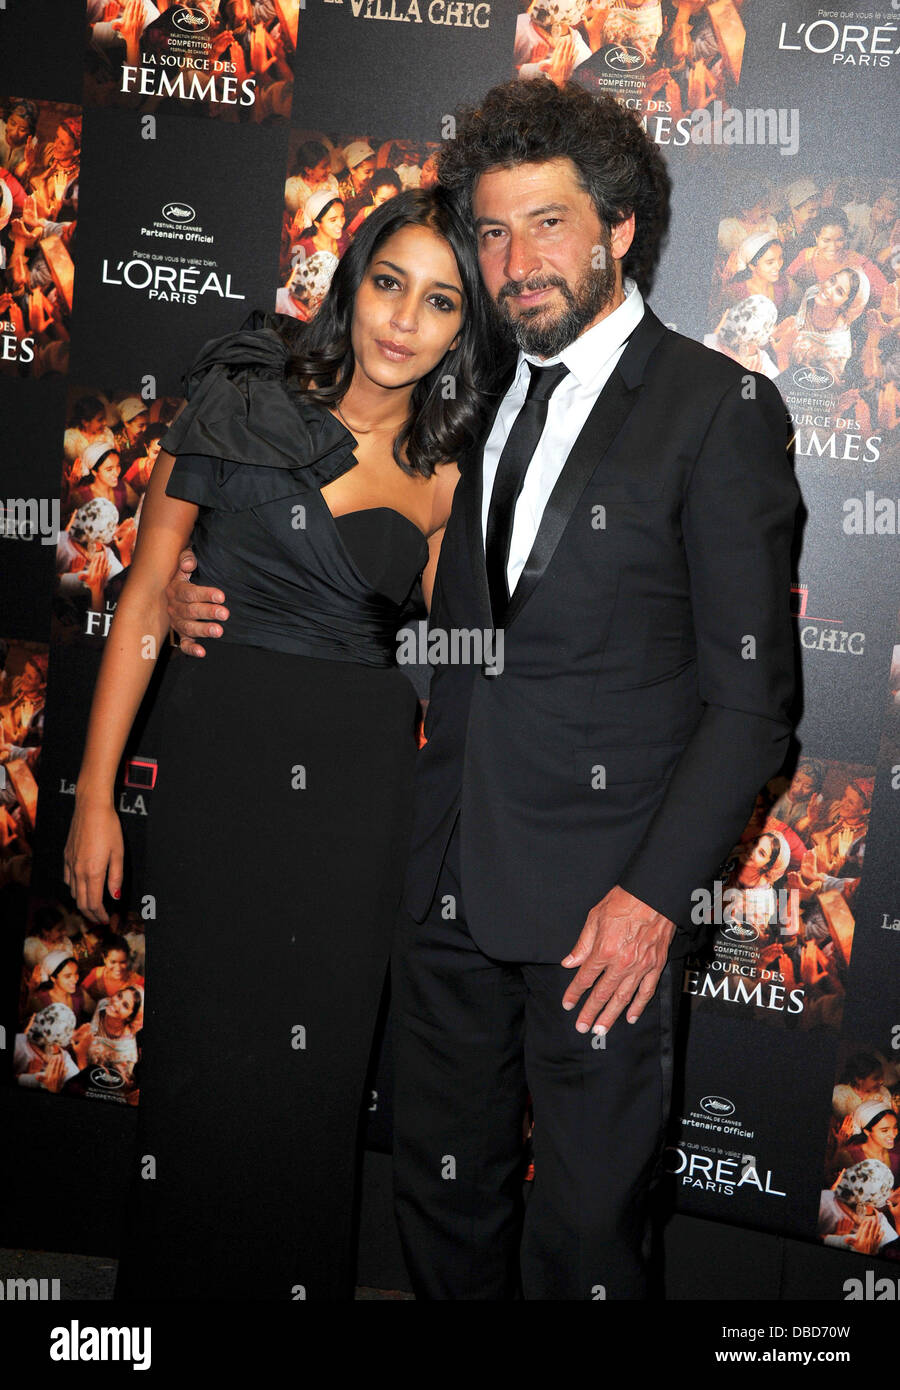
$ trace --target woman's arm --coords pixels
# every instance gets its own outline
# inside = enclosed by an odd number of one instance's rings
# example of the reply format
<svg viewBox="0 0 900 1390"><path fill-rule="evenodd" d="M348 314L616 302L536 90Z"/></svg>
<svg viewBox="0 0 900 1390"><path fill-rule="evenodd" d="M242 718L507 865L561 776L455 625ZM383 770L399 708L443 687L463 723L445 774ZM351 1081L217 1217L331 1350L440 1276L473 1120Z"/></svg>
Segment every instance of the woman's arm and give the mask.
<svg viewBox="0 0 900 1390"><path fill-rule="evenodd" d="M115 776L134 719L146 690L168 627L164 589L191 533L198 511L197 505L166 496L165 489L175 459L164 451L159 454L145 496L138 544L109 632L93 698L84 753L76 789L76 808L66 847L64 877L81 911L91 920L105 924L109 920L103 907L103 885L108 873L109 892L117 898L122 881L122 835L113 802Z"/></svg>

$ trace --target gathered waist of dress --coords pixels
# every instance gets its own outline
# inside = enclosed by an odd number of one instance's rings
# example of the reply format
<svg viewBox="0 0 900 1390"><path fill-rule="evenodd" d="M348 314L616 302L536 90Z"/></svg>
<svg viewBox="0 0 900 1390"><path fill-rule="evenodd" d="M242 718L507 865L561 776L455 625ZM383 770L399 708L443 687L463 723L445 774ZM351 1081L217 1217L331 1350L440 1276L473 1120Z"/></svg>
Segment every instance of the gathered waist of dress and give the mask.
<svg viewBox="0 0 900 1390"><path fill-rule="evenodd" d="M273 602L267 595L236 592L234 580L225 583L205 569L197 568L192 578L197 584L220 588L225 594L229 617L222 624L223 636L209 640L206 645L225 643L291 655L383 668L396 667L397 631L396 614L389 611L379 613L354 611L350 606L343 613L334 607L318 612L312 602L306 607L291 607Z"/></svg>

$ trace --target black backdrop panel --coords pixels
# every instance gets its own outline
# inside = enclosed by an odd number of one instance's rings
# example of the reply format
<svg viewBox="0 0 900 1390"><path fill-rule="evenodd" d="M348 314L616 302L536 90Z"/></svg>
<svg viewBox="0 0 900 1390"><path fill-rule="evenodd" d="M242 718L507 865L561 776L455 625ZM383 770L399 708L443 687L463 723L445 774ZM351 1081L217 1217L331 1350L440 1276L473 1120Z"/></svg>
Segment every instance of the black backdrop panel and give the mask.
<svg viewBox="0 0 900 1390"><path fill-rule="evenodd" d="M235 127L171 116L155 119L155 139L141 135L147 118L127 112L85 111L81 203L90 213L80 241L72 370L84 380L124 380L129 372L158 374L158 390L176 389L192 354L210 336L232 330L252 308L273 306L277 279L281 195L284 175L286 128L249 125Z"/></svg>

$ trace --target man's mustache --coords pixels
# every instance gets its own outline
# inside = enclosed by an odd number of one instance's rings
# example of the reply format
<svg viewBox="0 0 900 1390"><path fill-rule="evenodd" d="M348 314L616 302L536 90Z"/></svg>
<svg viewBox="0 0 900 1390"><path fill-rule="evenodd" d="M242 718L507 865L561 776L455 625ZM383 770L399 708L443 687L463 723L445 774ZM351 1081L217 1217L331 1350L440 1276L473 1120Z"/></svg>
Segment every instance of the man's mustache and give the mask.
<svg viewBox="0 0 900 1390"><path fill-rule="evenodd" d="M555 287L565 291L568 287L563 279L556 277L548 279L540 280L532 279L520 282L508 281L502 286L497 295L497 303L501 304L506 298L514 298L526 293L534 293L547 288Z"/></svg>

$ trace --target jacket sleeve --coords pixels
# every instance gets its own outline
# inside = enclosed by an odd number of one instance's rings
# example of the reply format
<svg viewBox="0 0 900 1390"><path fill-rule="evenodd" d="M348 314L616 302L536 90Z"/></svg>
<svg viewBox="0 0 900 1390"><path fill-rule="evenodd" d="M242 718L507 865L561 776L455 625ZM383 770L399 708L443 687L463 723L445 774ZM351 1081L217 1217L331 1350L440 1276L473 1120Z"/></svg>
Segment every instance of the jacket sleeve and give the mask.
<svg viewBox="0 0 900 1390"><path fill-rule="evenodd" d="M619 879L621 886L689 932L694 889L706 888L745 827L757 793L780 768L788 750L795 683L796 645L790 606L791 554L799 492L787 452L787 416L780 394L768 379L748 373L724 394L709 425L687 482L682 518L696 646L698 692L704 706L699 722L675 765L659 807Z"/></svg>

